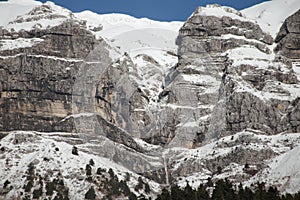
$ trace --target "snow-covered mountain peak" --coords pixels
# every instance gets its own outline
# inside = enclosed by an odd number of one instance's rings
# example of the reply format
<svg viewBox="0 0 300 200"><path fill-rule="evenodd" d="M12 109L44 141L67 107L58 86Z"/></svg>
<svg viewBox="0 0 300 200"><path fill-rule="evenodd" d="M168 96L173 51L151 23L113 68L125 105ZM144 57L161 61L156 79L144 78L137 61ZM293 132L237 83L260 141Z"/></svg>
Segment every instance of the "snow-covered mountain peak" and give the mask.
<svg viewBox="0 0 300 200"><path fill-rule="evenodd" d="M20 0L22 1L16 0L10 0L6 2L0 2L0 26L6 26L9 22L14 20L18 16L23 15L27 13L35 7L43 4L40 2L35 1L31 0Z"/></svg>
<svg viewBox="0 0 300 200"><path fill-rule="evenodd" d="M34 0L9 0L5 3L15 4L24 5L31 5L38 2Z"/></svg>
<svg viewBox="0 0 300 200"><path fill-rule="evenodd" d="M43 4L35 4L35 2L31 2L33 7L30 11L25 14L19 15L13 21L7 22L5 23L9 23L3 28L9 29L7 30L12 29L18 32L19 31L23 29L28 31L36 28L43 29L44 29L56 26L62 23L68 19L70 19L74 18L73 13L70 11L66 9L56 5L55 4L51 2L47 2Z"/></svg>
<svg viewBox="0 0 300 200"><path fill-rule="evenodd" d="M246 17L256 20L257 22L264 31L269 33L271 34L273 38L275 38L282 24L287 17L293 13L300 9L300 1L298 0L273 0L271 1L267 1L251 7L245 9L241 11Z"/></svg>
<svg viewBox="0 0 300 200"><path fill-rule="evenodd" d="M160 44L162 44L165 42L160 40L172 40L174 49L175 43L175 39L177 36L178 31L183 24L183 22L164 22L156 21L145 18L136 18L128 15L115 13L111 14L100 14L94 13L90 11L83 11L85 12L75 13L75 16L79 19L85 20L89 29L97 36L103 37L111 40L116 41L117 45L128 50L134 48L139 48L143 47L142 44L145 46L152 46L158 47L152 44L155 39ZM164 34L160 31L173 32L173 34ZM127 44L119 44L120 39L124 43L125 42ZM126 36L126 40L119 38ZM138 45L133 45L133 47L129 47L133 44L140 44ZM152 36L152 40L148 38Z"/></svg>
<svg viewBox="0 0 300 200"><path fill-rule="evenodd" d="M192 16L195 15L212 16L221 17L225 16L229 17L233 19L237 19L241 21L249 21L249 19L246 19L244 15L240 12L231 7L223 6L216 4L209 4L204 7L200 6L199 6Z"/></svg>
<svg viewBox="0 0 300 200"><path fill-rule="evenodd" d="M177 48L175 41L179 30L183 23L184 22L162 22L144 18L136 18L128 15L115 13L109 14L99 14L88 11L84 11L79 13L75 13L76 18L82 20L86 21L87 28L94 33L97 37L106 39L109 44L123 52L127 52L133 61L138 67L138 72L140 77L144 77L145 71L141 69L143 68L147 69L146 64L142 58L141 55L144 55L151 60L155 60L162 66L158 73L164 72L169 68L175 65L177 61L177 55L176 57Z"/></svg>
<svg viewBox="0 0 300 200"><path fill-rule="evenodd" d="M234 182L251 183L270 180L271 185L295 175L284 185L277 185L281 192L298 192L300 185L287 185L299 182L299 162L293 162L299 153L300 129L299 79L300 73L298 65L290 66L279 58L280 54L272 48L279 44L248 15L226 6L212 5L198 8L186 22L160 22L144 18L140 19L122 14L97 14L90 11L74 13L51 2L43 3L27 0L0 3L0 51L0 188L0 198L10 199L16 194L21 197L34 198L38 189L43 197L53 199L55 194L46 194L44 189L50 181L58 179L64 182L70 199L82 199L94 186L97 198L101 199L113 189L105 188L108 182L117 183L116 179L127 182L128 191L139 195L150 189L148 196L154 198L164 187L173 184L183 185L187 182L196 187L210 178L214 180L228 178ZM289 37L284 28L280 38L282 55L291 55ZM148 189L139 184L140 180L149 182ZM17 12L10 16L7 8L14 8ZM299 57L296 44L294 55ZM3 13L8 14L8 18L1 18ZM290 24L298 20L285 21ZM248 170L247 165L255 167ZM271 1L275 5L280 1Z"/></svg>
<svg viewBox="0 0 300 200"><path fill-rule="evenodd" d="M73 13L69 10L60 6L59 6L52 2L48 1L42 5L35 8L33 10L28 13L28 15L39 15L43 16L45 14L47 17L47 14L59 14L59 15L68 17L69 16L73 16Z"/></svg>

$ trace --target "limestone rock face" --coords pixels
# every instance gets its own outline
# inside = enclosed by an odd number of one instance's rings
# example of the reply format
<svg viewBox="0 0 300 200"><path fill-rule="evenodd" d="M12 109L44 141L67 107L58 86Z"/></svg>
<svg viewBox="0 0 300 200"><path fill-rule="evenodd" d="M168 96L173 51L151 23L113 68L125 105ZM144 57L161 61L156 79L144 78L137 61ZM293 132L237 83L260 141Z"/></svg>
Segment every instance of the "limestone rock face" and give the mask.
<svg viewBox="0 0 300 200"><path fill-rule="evenodd" d="M262 42L268 44L272 44L273 40L271 36L262 31L262 29L256 24L251 21L244 18L241 13L235 10L231 12L227 10L220 6L216 6L217 9L222 9L225 13L231 14L236 17L231 17L226 15L222 16L216 16L213 14L202 14L204 8L200 7L196 10L192 16L188 19L188 23L185 23L183 27L181 28L180 32L182 35L199 36L197 37L219 36L227 34L231 34L239 36L243 36L248 39L254 39Z"/></svg>
<svg viewBox="0 0 300 200"><path fill-rule="evenodd" d="M67 168L74 177L62 177L72 183L85 179L76 177L77 170L86 164L89 154L99 161L98 165L105 163L107 169L112 166L120 170L121 175L129 171L135 175L151 179L161 184L168 184L173 181L179 184L181 180L189 179L195 173L202 182L209 177L219 178L217 172L221 167L227 176L238 182L247 181L252 177L243 170L244 164L253 164L258 174L269 167L266 162L274 160L293 149L300 140L300 95L300 72L297 66L288 65L286 60L299 59L299 22L299 11L288 18L275 39L277 46L273 51L273 38L262 30L255 22L245 17L239 12L231 8L214 5L198 8L179 30L176 42L178 49L177 53L163 49L152 49L138 40L138 44L145 48L126 52L111 39L99 37L99 32L107 27L98 24L94 27L83 21L78 19L70 12L51 4L47 3L33 9L29 14L17 18L6 27L0 29L0 135L1 141L0 160L5 168L0 176L7 170L11 170L12 165L5 156L6 151L12 156L23 152L19 145L23 143L27 161L34 150L40 152L33 162L42 173L48 167L43 160L49 149L57 169L64 168L70 156L67 152L57 153L54 146L67 149L70 154L74 145L79 146L80 152L75 165ZM16 155L14 162L23 164L22 170L27 169L27 164ZM64 164L58 156L63 156Z"/></svg>
<svg viewBox="0 0 300 200"><path fill-rule="evenodd" d="M0 52L1 58L1 79L0 83L1 93L1 113L6 113L6 115L1 115L1 130L27 130L54 131L54 124L65 117L71 114L72 88L78 68L84 62L82 61L97 43L95 37L74 21L68 21L50 29L42 30L35 29L28 33L31 37L27 40L39 39L40 42L31 47L12 49L5 49ZM27 39L19 37L20 42ZM2 35L2 39L7 37Z"/></svg>
<svg viewBox="0 0 300 200"><path fill-rule="evenodd" d="M124 130L128 131L133 130L128 122L129 110L124 111L128 116L117 115L114 109L123 108L116 103L127 103L121 101L122 95L115 93L114 102L109 102L109 85L113 84L119 80L122 74L128 74L128 65L120 63L120 69L111 67L112 59L109 54L108 45L102 38L98 39L88 30L82 21L63 16L53 14L52 8L46 5L41 5L28 14L32 17L25 19L21 18L14 21L14 23L24 23L24 20L31 21L39 20L39 12L46 13L46 18L53 19L60 18L64 20L58 24L46 29L34 27L28 30L21 30L12 34L9 30L4 30L1 40L3 45L0 52L0 70L1 74L0 87L1 91L0 112L6 114L1 116L0 131L23 130L31 130L47 132L59 131L64 132L77 132L86 134L85 138L89 140L96 136L103 136L115 142L123 144L138 151L142 151L133 139ZM74 115L88 112L100 114L95 119L86 114L81 117L73 117ZM128 92L130 85L124 85L127 79L118 85ZM9 42L20 43L20 48L11 47ZM89 81L93 79L95 87L91 87ZM137 87L132 87L134 93ZM43 15L41 19L45 19ZM28 43L27 47L24 43Z"/></svg>
<svg viewBox="0 0 300 200"><path fill-rule="evenodd" d="M293 93L299 82L296 73L286 65L275 59L269 46L273 41L272 37L264 32L260 27L237 11L225 7L215 6L197 9L180 30L177 40L179 61L177 65L163 73L156 68L163 67L149 55L139 55L133 58L126 54L113 61L109 51L109 45L95 37L85 26L85 22L75 19L71 12L61 16L55 13L50 6L44 5L31 11L32 15L17 19L13 23L38 20L46 13L49 19L64 19L60 23L49 28L37 27L19 31L2 29L2 33L1 64L1 112L9 114L0 116L3 122L1 126L2 130L70 131L74 132L76 127L68 121L60 121L71 114L90 113L98 113L103 119L124 130L133 137L143 138L147 142L172 146L196 147L213 138L235 133L248 128L260 130L270 134L275 134L286 131L293 132L299 130L297 110L294 106L297 98ZM154 78L153 85L145 90L141 77ZM218 9L226 13L222 16L205 14L206 9ZM142 59L148 65L142 73L133 59ZM20 48L10 48L10 39L21 44L30 43ZM99 70L99 63L105 63L104 69ZM77 84L78 80L89 77L83 83ZM90 88L88 81L92 79L94 86ZM276 40L283 34L281 30ZM14 123L17 119L21 123Z"/></svg>
<svg viewBox="0 0 300 200"><path fill-rule="evenodd" d="M65 11L61 15L48 5L43 5L31 11L28 16L18 18L11 24L37 21L43 18L63 20L48 28L36 26L23 30L1 30L2 45L0 53L1 65L1 112L8 114L0 116L3 123L0 126L2 130L72 131L83 128L83 132L96 133L94 128L88 128L75 121L75 125L68 120L62 120L72 114L89 113L96 113L109 123L124 130L132 137L141 138L150 143L171 146L182 146L192 148L205 141L241 131L249 128L263 131L270 135L286 131L295 132L299 130L298 116L297 97L294 93L298 90L299 79L293 69L274 58L269 45L273 43L272 37L264 32L259 26L234 9L214 5L206 8L199 7L181 28L177 40L179 62L164 72L156 69L163 67L149 55L137 55L134 59L127 54L115 59L111 57L109 45L103 40L97 38L86 29L85 22L75 19L72 13ZM282 42L290 30L291 34L298 31L294 23L297 13L288 18L278 36L276 42ZM132 60L141 59L146 64L143 72ZM142 78L153 79L151 87L145 88ZM14 48L10 46L12 39L21 48ZM212 14L216 11L225 13L221 16ZM99 70L100 63L105 63L104 67ZM89 80L93 80L94 85L90 86ZM82 84L77 82L82 78ZM78 123L81 127L75 127Z"/></svg>
<svg viewBox="0 0 300 200"><path fill-rule="evenodd" d="M274 54L269 46L272 42L272 38L250 21L245 22L241 15L233 16L230 23L225 23L226 16L212 16L214 11L208 12L203 8L199 8L187 21L181 29L177 40L179 59L176 69L178 74L168 86L168 94L175 104L179 105L190 101L190 97L198 98L194 105L188 104L193 111L177 114L188 121L194 116L194 122L198 120L193 128L189 127L184 131L182 126L176 128L174 141L179 134L181 129L185 137L181 137L181 141L191 141L193 146L202 145L208 148L205 144L213 139L217 139L216 145L218 146L224 141L224 137L234 141L238 132L252 130L257 134L274 135L285 132L295 133L299 132L299 105L300 83L298 66L292 67L279 59ZM202 155L207 150L196 150L193 158L187 157L179 168L177 162L178 158L170 156L171 174L176 177L182 174L194 174L196 170L199 174L206 174L207 169L213 173L217 171L217 167L227 170L230 165L240 164L249 162L256 163L256 172L266 169L263 160L269 160L275 157L277 153L271 148L255 149L248 149L247 145L261 143L249 135L238 138L241 148L236 146L231 152L220 155L214 146L212 155ZM246 27L254 27L259 36L258 38ZM297 55L282 49L279 54ZM234 179L242 181L245 177L236 174ZM285 35L281 31L275 41L281 43L285 39L277 39L281 35ZM197 115L196 111L203 110L203 106L210 109ZM224 148L231 147L231 142L226 141ZM181 76L188 77L186 82L182 81ZM299 56L293 57L286 58L299 58ZM295 22L290 25L294 27ZM192 88L192 91L185 88Z"/></svg>
<svg viewBox="0 0 300 200"><path fill-rule="evenodd" d="M277 44L275 51L279 54L284 56L290 59L299 59L300 57L300 35L299 37L300 31L300 10L298 10L298 11L286 19L281 27L279 32L276 38L275 37L275 41Z"/></svg>
<svg viewBox="0 0 300 200"><path fill-rule="evenodd" d="M73 18L71 13L64 15L58 15L52 6L43 5L31 11L28 16L21 17L11 23L21 24L28 22L35 23L40 20L63 20L58 23L45 28L36 26L23 30L1 30L0 45L0 95L0 126L1 136L6 135L6 131L21 130L48 132L68 132L74 134L75 139L71 137L64 141L71 144L91 143L90 149L99 156L108 158L138 173L162 168L160 152L148 152L139 145L132 137L137 135L138 127L130 120L135 120L134 110L142 106L148 97L139 90L136 83L130 77L130 69L134 69L134 65L127 54L115 61L109 51L113 49L101 38L96 39L95 35L90 32L83 21ZM97 145L93 145L93 141L97 141ZM62 136L59 140L65 140ZM144 158L144 154L149 156Z"/></svg>
<svg viewBox="0 0 300 200"><path fill-rule="evenodd" d="M248 128L261 130L269 134L275 134L285 131L295 132L299 130L298 126L291 124L288 116L295 112L294 105L297 100L289 91L292 87L297 90L299 82L296 73L283 63L274 61L271 55L272 50L268 46L273 40L271 36L263 32L259 26L237 14L231 18L227 16L215 16L207 14L201 14L206 11L199 7L194 14L190 17L180 30L177 40L179 60L176 70L178 74L167 87L169 97L177 107L172 115L181 117L174 126L174 140L189 142L193 146L207 140L238 132ZM221 6L212 9L223 9Z"/></svg>

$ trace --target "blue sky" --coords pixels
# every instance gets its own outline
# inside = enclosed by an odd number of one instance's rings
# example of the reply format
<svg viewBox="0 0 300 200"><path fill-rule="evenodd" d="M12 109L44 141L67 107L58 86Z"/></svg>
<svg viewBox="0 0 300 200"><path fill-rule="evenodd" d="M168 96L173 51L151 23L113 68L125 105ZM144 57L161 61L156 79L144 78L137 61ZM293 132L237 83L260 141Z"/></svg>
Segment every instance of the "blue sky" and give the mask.
<svg viewBox="0 0 300 200"><path fill-rule="evenodd" d="M246 8L264 1L265 0L50 0L57 4L67 8L73 11L77 12L85 10L90 10L97 13L122 13L131 15L139 18L144 17L156 20L165 21L175 21L173 20L185 21L190 15L199 5L203 5L215 3L219 4L233 7L239 10ZM47 0L40 0L41 2L45 2Z"/></svg>

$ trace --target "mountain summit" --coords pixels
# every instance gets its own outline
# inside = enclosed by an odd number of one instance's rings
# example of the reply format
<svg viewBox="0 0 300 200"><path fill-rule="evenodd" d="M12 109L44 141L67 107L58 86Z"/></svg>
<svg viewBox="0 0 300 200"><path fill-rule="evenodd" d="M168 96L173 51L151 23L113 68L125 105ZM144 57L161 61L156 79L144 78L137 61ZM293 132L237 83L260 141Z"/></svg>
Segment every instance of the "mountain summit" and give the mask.
<svg viewBox="0 0 300 200"><path fill-rule="evenodd" d="M140 19L121 14L109 14L101 15L87 11L75 13L49 2L43 4L35 1L14 1L0 2L0 197L10 199L118 199L154 198L171 185L197 187L201 184L227 178L235 184L242 183L250 188L259 182L266 182L266 187L276 186L281 194L300 192L300 180L298 155L300 151L300 49L299 26L300 5L298 1L269 1L241 11L228 7L214 4L196 8L195 12L184 22L160 22L144 18Z"/></svg>

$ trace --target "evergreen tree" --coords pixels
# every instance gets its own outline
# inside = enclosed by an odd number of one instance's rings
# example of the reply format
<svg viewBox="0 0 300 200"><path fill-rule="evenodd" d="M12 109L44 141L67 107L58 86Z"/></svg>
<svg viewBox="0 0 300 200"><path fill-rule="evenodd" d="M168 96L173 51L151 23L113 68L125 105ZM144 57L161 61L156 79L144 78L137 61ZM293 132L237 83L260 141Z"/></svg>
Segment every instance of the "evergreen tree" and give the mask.
<svg viewBox="0 0 300 200"><path fill-rule="evenodd" d="M92 174L92 168L88 163L86 166L86 174L87 176L91 176Z"/></svg>
<svg viewBox="0 0 300 200"><path fill-rule="evenodd" d="M212 199L215 200L222 200L226 199L224 197L223 190L224 192L224 185L223 187L224 183L223 180L218 180L220 181L217 181L214 189L212 195Z"/></svg>
<svg viewBox="0 0 300 200"><path fill-rule="evenodd" d="M225 179L224 186L224 195L225 199L229 199L234 200L232 199L237 199L237 195L236 195L234 190L233 187L232 183L227 179Z"/></svg>
<svg viewBox="0 0 300 200"><path fill-rule="evenodd" d="M245 197L245 191L241 183L240 183L238 187L238 191L237 196L238 196L238 200L243 200Z"/></svg>
<svg viewBox="0 0 300 200"><path fill-rule="evenodd" d="M127 172L126 171L125 180L126 182L130 181L130 174Z"/></svg>
<svg viewBox="0 0 300 200"><path fill-rule="evenodd" d="M85 199L92 200L94 200L96 197L95 191L93 187L91 187L87 192L85 195Z"/></svg>
<svg viewBox="0 0 300 200"><path fill-rule="evenodd" d="M279 200L281 199L279 195L279 193L277 189L278 188L275 188L271 186L266 194L266 199Z"/></svg>
<svg viewBox="0 0 300 200"><path fill-rule="evenodd" d="M55 187L53 182L50 181L46 183L46 195L52 196L54 191Z"/></svg>
<svg viewBox="0 0 300 200"><path fill-rule="evenodd" d="M113 177L115 176L113 170L110 168L108 172L111 178L115 178Z"/></svg>
<svg viewBox="0 0 300 200"><path fill-rule="evenodd" d="M213 187L213 183L211 178L210 176L207 180L207 186L209 187Z"/></svg>
<svg viewBox="0 0 300 200"><path fill-rule="evenodd" d="M222 169L219 165L217 168L217 173L220 174L222 173Z"/></svg>
<svg viewBox="0 0 300 200"><path fill-rule="evenodd" d="M206 200L210 199L210 198L205 186L201 184L198 188L196 192L197 200Z"/></svg>
<svg viewBox="0 0 300 200"><path fill-rule="evenodd" d="M93 159L90 159L89 164L90 166L94 166L95 163L94 163Z"/></svg>
<svg viewBox="0 0 300 200"><path fill-rule="evenodd" d="M159 195L158 196L156 200L172 200L171 196L168 190L164 188L162 191L163 192Z"/></svg>
<svg viewBox="0 0 300 200"><path fill-rule="evenodd" d="M186 187L184 189L180 189L177 185L173 185L170 190L170 193L167 189L163 189L162 194L158 195L157 200L217 200L300 200L300 192L293 195L287 194L281 197L279 192L276 187L271 187L266 191L264 183L258 183L254 191L247 187L243 188L241 183L235 190L231 182L227 179L223 180L218 180L215 185L211 198L207 190L209 189L208 185L200 185L197 190L193 190L191 186L187 183Z"/></svg>
<svg viewBox="0 0 300 200"><path fill-rule="evenodd" d="M43 193L42 188L38 188L40 189L35 189L33 192L33 198L35 199L39 199L42 195Z"/></svg>
<svg viewBox="0 0 300 200"><path fill-rule="evenodd" d="M257 186L256 191L255 189L254 197L252 197L256 200L257 199L262 199L262 200L266 199L266 195L265 184L263 183L258 183Z"/></svg>
<svg viewBox="0 0 300 200"><path fill-rule="evenodd" d="M184 199L184 196L183 191L178 187L180 186L174 185L171 187L171 196L172 200L179 200Z"/></svg>
<svg viewBox="0 0 300 200"><path fill-rule="evenodd" d="M4 183L3 189L4 188L6 188L10 183L10 181L6 180Z"/></svg>
<svg viewBox="0 0 300 200"><path fill-rule="evenodd" d="M75 155L79 155L78 152L78 150L76 146L73 146L72 150L72 154Z"/></svg>
<svg viewBox="0 0 300 200"><path fill-rule="evenodd" d="M144 183L144 190L146 194L149 194L151 191L150 187L148 183Z"/></svg>
<svg viewBox="0 0 300 200"><path fill-rule="evenodd" d="M101 172L106 172L106 170L99 167L96 172L96 174L101 175L103 173Z"/></svg>
<svg viewBox="0 0 300 200"><path fill-rule="evenodd" d="M218 180L216 183L215 189L213 190L212 199L219 200L229 199L234 200L232 199L237 199L237 197L232 187L232 185L230 181L226 179L224 180L226 181L222 180Z"/></svg>
<svg viewBox="0 0 300 200"><path fill-rule="evenodd" d="M300 192L298 192L298 193L294 195L294 199L297 200L299 200L300 198Z"/></svg>
<svg viewBox="0 0 300 200"><path fill-rule="evenodd" d="M245 186L244 194L244 198L242 199L246 199L249 200L247 199L251 200L254 199L254 194L250 188L246 187Z"/></svg>
<svg viewBox="0 0 300 200"><path fill-rule="evenodd" d="M135 187L135 190L138 191L143 188L144 183L141 177L138 178L138 183Z"/></svg>
<svg viewBox="0 0 300 200"><path fill-rule="evenodd" d="M286 194L286 195L282 197L282 200L292 200L295 198L290 194Z"/></svg>

